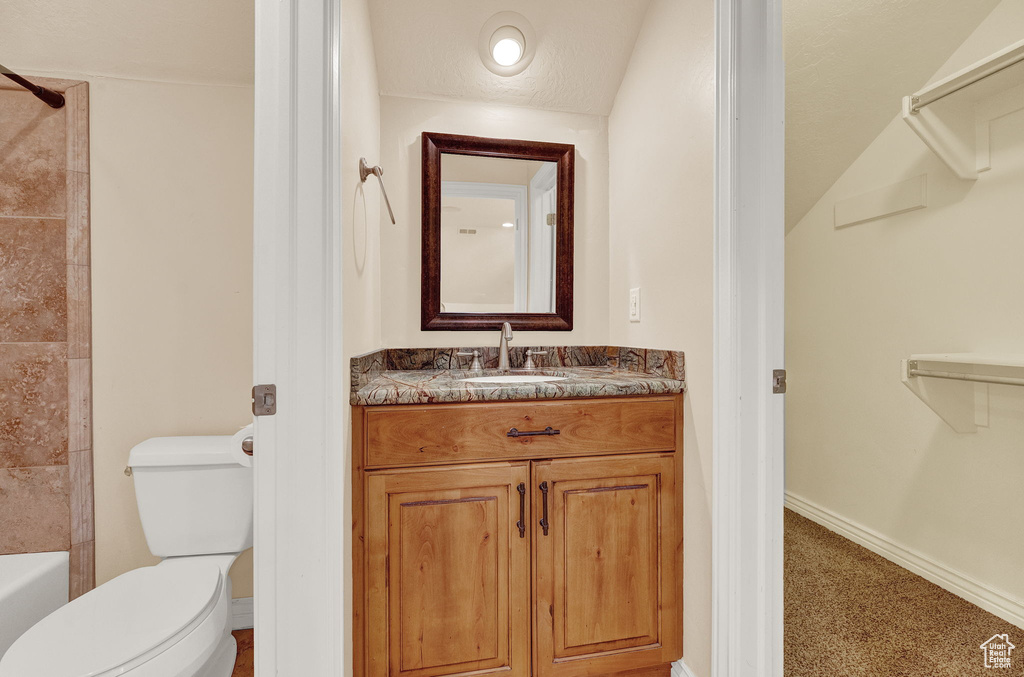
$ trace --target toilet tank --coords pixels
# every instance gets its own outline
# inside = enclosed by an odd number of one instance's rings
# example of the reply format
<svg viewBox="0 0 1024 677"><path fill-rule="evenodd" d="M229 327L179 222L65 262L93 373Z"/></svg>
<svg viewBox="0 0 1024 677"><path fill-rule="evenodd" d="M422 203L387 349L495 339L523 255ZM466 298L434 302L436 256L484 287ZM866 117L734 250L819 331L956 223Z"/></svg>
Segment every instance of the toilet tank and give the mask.
<svg viewBox="0 0 1024 677"><path fill-rule="evenodd" d="M253 473L250 459L241 452L240 445L244 430L234 436L200 436L152 438L137 445L130 452L129 463L134 481L138 509L149 549L153 554L162 558L177 556L228 553L239 553L253 545Z"/></svg>

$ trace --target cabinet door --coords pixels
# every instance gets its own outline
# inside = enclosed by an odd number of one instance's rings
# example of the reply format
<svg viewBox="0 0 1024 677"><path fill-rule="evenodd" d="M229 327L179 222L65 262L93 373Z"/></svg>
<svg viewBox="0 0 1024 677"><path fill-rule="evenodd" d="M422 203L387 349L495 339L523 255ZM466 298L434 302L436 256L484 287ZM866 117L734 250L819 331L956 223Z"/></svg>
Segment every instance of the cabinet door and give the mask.
<svg viewBox="0 0 1024 677"><path fill-rule="evenodd" d="M529 530L520 536L520 483L528 490L528 464L451 467L443 470L367 473L365 502L367 567L366 576L366 664L369 677L425 677L502 672L512 677L529 677ZM528 501L524 501L524 521L528 522Z"/></svg>
<svg viewBox="0 0 1024 677"><path fill-rule="evenodd" d="M575 677L657 666L681 658L681 510L676 492L675 462L671 454L645 456L559 460L535 464L533 476L536 597L536 674L540 677ZM548 509L547 534L542 526L545 500Z"/></svg>

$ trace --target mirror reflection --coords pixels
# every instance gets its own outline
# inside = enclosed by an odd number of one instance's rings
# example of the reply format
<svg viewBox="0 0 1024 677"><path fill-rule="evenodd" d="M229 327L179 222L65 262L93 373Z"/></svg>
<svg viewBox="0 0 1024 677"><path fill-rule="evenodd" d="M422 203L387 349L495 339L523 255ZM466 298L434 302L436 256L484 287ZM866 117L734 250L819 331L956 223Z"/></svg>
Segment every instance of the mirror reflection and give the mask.
<svg viewBox="0 0 1024 677"><path fill-rule="evenodd" d="M557 163L441 153L441 210L440 249L441 313L555 313L555 289L557 180Z"/></svg>

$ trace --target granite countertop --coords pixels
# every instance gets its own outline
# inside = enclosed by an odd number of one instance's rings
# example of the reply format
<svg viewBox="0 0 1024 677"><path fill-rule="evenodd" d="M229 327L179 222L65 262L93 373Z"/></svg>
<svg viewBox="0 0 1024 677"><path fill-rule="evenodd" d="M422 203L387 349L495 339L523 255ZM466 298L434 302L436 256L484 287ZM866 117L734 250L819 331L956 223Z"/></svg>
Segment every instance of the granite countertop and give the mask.
<svg viewBox="0 0 1024 677"><path fill-rule="evenodd" d="M498 371L496 348L402 349L376 351L352 359L352 382L351 405L408 404L577 398L670 394L685 392L684 360L681 352L614 347L547 347L548 355L535 360L541 362L532 372L522 369L525 359L525 346L510 350L511 371ZM460 379L509 374L555 375L565 380L531 383L467 383ZM470 358L461 359L454 353L480 350L484 371L471 371L465 368Z"/></svg>

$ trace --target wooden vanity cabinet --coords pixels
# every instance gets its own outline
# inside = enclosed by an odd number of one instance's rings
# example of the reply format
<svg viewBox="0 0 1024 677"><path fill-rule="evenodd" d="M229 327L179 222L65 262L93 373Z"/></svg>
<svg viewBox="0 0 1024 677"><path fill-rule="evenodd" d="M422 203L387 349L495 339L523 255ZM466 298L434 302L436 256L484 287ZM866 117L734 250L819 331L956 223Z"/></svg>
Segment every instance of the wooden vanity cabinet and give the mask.
<svg viewBox="0 0 1024 677"><path fill-rule="evenodd" d="M406 675L413 677L511 671L512 677L527 677L529 670L530 545L515 524L519 518L519 486L525 491L529 473L528 463L421 470L385 471L367 474L365 502L367 518L366 540L367 568L366 582L367 675Z"/></svg>
<svg viewBox="0 0 1024 677"><path fill-rule="evenodd" d="M513 677L588 677L626 673L662 676L682 653L682 440L681 396L629 398L354 408L354 650L356 677L433 677L503 673ZM445 459L441 465L409 465L410 433L427 440L423 452ZM451 463L453 447L471 458L501 458L489 462ZM507 437L509 430L540 431L550 426L558 435ZM438 424L429 434L422 431L429 417Z"/></svg>
<svg viewBox="0 0 1024 677"><path fill-rule="evenodd" d="M537 462L533 468L534 486L547 487L550 525L547 532L534 520L535 674L542 677L577 677L626 671L640 667L664 665L681 657L682 626L680 621L682 568L678 566L681 530L676 519L677 485L673 454L599 458L579 458ZM543 510L543 489L534 493L534 510Z"/></svg>

